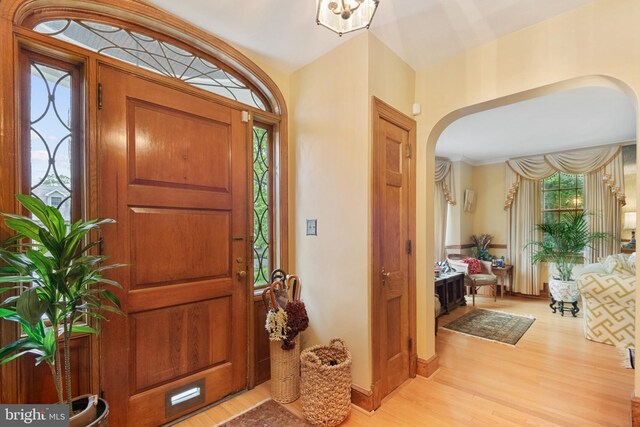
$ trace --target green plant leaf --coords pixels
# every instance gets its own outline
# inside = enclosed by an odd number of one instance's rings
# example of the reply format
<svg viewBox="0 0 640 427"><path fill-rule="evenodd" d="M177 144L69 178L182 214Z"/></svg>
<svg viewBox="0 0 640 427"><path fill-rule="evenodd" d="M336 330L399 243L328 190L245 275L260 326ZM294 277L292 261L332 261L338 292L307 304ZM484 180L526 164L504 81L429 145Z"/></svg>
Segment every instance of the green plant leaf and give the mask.
<svg viewBox="0 0 640 427"><path fill-rule="evenodd" d="M39 241L39 234L41 230L39 226L32 221L26 218L9 218L5 220L5 224L11 229L27 237L32 240Z"/></svg>
<svg viewBox="0 0 640 427"><path fill-rule="evenodd" d="M71 332L87 333L96 334L97 330L89 326L83 325L75 325L71 327Z"/></svg>
<svg viewBox="0 0 640 427"><path fill-rule="evenodd" d="M22 318L32 326L41 321L41 317L42 317L50 304L46 301L40 301L35 287L22 293L19 297L16 303L16 314Z"/></svg>

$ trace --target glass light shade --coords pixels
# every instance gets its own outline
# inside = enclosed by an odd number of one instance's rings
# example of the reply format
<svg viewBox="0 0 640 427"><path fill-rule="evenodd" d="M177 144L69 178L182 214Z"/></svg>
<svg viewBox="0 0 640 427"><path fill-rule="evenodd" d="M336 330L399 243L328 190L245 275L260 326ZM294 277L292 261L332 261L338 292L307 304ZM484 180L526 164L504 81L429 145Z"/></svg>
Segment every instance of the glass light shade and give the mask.
<svg viewBox="0 0 640 427"><path fill-rule="evenodd" d="M379 4L379 0L317 0L317 10L316 21L318 25L321 25L335 32L340 36L350 32L369 27Z"/></svg>
<svg viewBox="0 0 640 427"><path fill-rule="evenodd" d="M636 227L636 212L628 212L624 213L624 223L623 228L626 229L635 229Z"/></svg>

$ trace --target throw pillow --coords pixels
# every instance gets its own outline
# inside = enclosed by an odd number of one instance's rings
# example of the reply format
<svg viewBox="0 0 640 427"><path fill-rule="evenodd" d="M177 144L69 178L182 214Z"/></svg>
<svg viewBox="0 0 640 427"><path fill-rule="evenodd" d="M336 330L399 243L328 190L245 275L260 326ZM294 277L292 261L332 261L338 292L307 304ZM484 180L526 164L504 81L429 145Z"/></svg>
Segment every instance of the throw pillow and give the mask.
<svg viewBox="0 0 640 427"><path fill-rule="evenodd" d="M461 261L467 264L468 264L468 274L477 274L481 273L482 270L481 265L479 260L475 258L466 258Z"/></svg>
<svg viewBox="0 0 640 427"><path fill-rule="evenodd" d="M631 270L634 275L636 271L636 252L634 252L628 257L627 262L627 267Z"/></svg>
<svg viewBox="0 0 640 427"><path fill-rule="evenodd" d="M633 272L628 266L627 255L623 254L614 254L616 255L611 255L606 258L604 264L606 270L608 274L622 274L624 275L633 274Z"/></svg>

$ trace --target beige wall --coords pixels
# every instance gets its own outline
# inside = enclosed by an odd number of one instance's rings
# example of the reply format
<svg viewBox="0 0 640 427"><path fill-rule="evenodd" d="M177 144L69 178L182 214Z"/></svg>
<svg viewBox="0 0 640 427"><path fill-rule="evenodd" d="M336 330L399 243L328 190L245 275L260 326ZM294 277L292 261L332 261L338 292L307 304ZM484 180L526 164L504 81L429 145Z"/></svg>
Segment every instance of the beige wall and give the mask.
<svg viewBox="0 0 640 427"><path fill-rule="evenodd" d="M327 342L334 337L344 338L351 350L353 383L367 390L371 388L370 299L369 291L371 250L371 137L371 97L375 96L403 112L409 113L413 104L415 75L412 69L371 34L366 31L295 73L291 79L291 137L295 155L295 254L296 272L303 282L302 298L306 301L310 320L309 329L303 334L304 346ZM318 236L305 236L306 219L317 219Z"/></svg>
<svg viewBox="0 0 640 427"><path fill-rule="evenodd" d="M476 199L477 201L475 213L473 220L473 235L488 234L493 235L492 244L505 245L507 241L507 217L504 209L505 195L504 191L505 185L505 162L501 163L475 166L473 168L473 181L476 191ZM490 253L496 257L506 256L506 249L491 248Z"/></svg>
<svg viewBox="0 0 640 427"><path fill-rule="evenodd" d="M418 146L419 173L423 172L425 177L433 175L434 150L437 139L446 125L463 114L536 96L560 89L585 85L607 85L621 88L637 102L635 94L640 90L640 31L633 31L640 19L640 3L636 0L597 0L582 7L470 50L430 67L418 71L416 83L416 100L423 105L423 113L418 119ZM418 188L418 218L425 221L418 223L418 236L423 238L417 244L417 260L432 260L433 209L430 202L433 198L433 180L424 179L425 188ZM434 325L428 321L425 329L418 329L418 335L428 339L418 342L418 357L429 359L435 352L432 330ZM428 293L432 293L433 272L426 262L418 267L418 288L425 285ZM433 312L432 302L425 298L425 304L418 307L419 311ZM611 76L614 80L600 79L578 79L584 76ZM563 83L550 88L536 89L559 82ZM636 371L636 384L640 384L640 371Z"/></svg>
<svg viewBox="0 0 640 427"><path fill-rule="evenodd" d="M369 202L368 81L368 36L364 33L296 72L291 79L292 97L291 109L292 137L295 142L296 171L295 197L296 201L295 244L296 273L303 279L302 297L307 303L311 327L303 334L304 346L327 342L334 337L343 337L353 352L353 380L357 385L370 386L368 283ZM317 236L305 236L306 219L317 219Z"/></svg>

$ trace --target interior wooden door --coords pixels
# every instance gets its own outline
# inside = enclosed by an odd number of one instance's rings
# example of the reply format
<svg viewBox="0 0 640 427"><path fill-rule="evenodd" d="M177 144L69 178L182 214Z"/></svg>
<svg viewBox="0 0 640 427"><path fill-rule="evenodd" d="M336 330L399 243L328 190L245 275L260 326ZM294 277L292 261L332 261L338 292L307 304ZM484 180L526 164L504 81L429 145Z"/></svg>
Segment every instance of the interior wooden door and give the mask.
<svg viewBox="0 0 640 427"><path fill-rule="evenodd" d="M121 282L124 316L111 316L103 324L102 347L102 381L105 397L111 406L110 421L114 426L157 426L244 388L246 383L247 291L247 130L241 112L199 96L192 95L141 77L103 65L98 69L101 88L101 106L98 113L99 129L99 216L117 219L117 224L103 227L103 253L129 266L113 271L113 277Z"/></svg>
<svg viewBox="0 0 640 427"><path fill-rule="evenodd" d="M413 135L405 123L397 123L391 120L398 113L379 102L376 109L385 113L377 118L374 139L374 281L373 341L374 345L374 406L379 406L381 399L410 377L415 375L415 365L412 369L413 342L412 311L415 306L412 249L413 230L412 195L411 142ZM402 122L406 121L403 115L398 117Z"/></svg>

